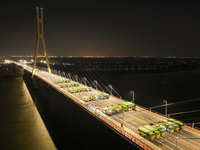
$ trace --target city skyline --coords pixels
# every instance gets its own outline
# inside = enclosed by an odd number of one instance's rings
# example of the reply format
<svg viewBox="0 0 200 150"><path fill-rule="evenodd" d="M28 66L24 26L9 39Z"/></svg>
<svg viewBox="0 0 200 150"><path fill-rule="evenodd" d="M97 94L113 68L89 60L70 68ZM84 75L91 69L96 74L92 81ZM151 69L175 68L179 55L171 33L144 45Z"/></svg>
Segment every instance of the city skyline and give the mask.
<svg viewBox="0 0 200 150"><path fill-rule="evenodd" d="M78 1L74 2L70 1L48 1L48 3L41 1L2 1L1 17L4 22L0 25L1 31L0 40L1 44L0 51L0 56L17 55L33 55L35 50L36 38L36 7L38 6L44 8L44 33L47 49L49 55L68 56L150 56L161 57L172 56L185 57L189 56L196 57L200 56L199 36L200 30L199 26L200 24L199 19L200 15L199 11L200 5L200 1L168 1L136 1ZM42 54L42 50L40 46L40 54Z"/></svg>

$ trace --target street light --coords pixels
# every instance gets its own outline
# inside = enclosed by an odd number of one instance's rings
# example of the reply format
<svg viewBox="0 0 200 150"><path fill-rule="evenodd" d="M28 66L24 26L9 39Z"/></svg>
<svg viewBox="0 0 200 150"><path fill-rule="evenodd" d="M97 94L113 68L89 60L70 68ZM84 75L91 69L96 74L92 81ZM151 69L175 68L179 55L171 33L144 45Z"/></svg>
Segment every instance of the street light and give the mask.
<svg viewBox="0 0 200 150"><path fill-rule="evenodd" d="M109 86L111 89L111 96L112 94L112 85L109 85Z"/></svg>
<svg viewBox="0 0 200 150"><path fill-rule="evenodd" d="M97 91L97 86L98 82L95 80L94 79L94 83L96 83L96 89Z"/></svg>
<svg viewBox="0 0 200 150"><path fill-rule="evenodd" d="M132 103L134 103L134 92L135 91L131 90L132 94Z"/></svg>
<svg viewBox="0 0 200 150"><path fill-rule="evenodd" d="M69 79L72 80L71 78L71 74L69 73L68 72Z"/></svg>
<svg viewBox="0 0 200 150"><path fill-rule="evenodd" d="M83 81L84 81L86 87L86 79L87 81L86 77L83 77Z"/></svg>
<svg viewBox="0 0 200 150"><path fill-rule="evenodd" d="M167 100L162 101L165 103L165 117L167 117Z"/></svg>
<svg viewBox="0 0 200 150"><path fill-rule="evenodd" d="M78 75L74 75L74 77L76 81L77 83L78 81Z"/></svg>

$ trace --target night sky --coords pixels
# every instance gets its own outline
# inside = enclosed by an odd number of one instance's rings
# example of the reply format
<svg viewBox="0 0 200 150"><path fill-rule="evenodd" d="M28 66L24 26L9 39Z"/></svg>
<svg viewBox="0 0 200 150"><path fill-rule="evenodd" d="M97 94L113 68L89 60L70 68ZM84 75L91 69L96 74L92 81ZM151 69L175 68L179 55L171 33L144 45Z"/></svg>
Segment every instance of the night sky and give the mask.
<svg viewBox="0 0 200 150"><path fill-rule="evenodd" d="M0 16L1 20L0 25L0 56L7 55L33 55L36 41L36 6L44 8L44 29L47 48L49 55L54 55L75 56L79 55L102 56L155 56L159 57L172 56L200 56L200 1L188 0L120 0L90 0L92 1L84 0L67 0L63 1L55 0L44 1L30 0L23 1L19 0L0 0ZM41 48L39 54L43 54Z"/></svg>

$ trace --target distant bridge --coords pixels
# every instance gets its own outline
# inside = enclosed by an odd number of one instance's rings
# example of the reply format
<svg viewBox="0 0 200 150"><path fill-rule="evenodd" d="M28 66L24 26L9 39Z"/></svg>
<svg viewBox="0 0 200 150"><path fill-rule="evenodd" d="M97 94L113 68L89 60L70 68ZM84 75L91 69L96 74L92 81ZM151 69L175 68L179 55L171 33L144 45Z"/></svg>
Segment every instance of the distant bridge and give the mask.
<svg viewBox="0 0 200 150"><path fill-rule="evenodd" d="M111 115L106 115L108 114L102 112L102 108L108 108L105 106L109 106L120 104L126 102L126 101L111 95L109 99L88 101L83 101L83 96L86 96L98 94L102 94L104 92L92 88L91 91L79 92L73 93L69 92L69 87L63 85L60 81L70 81L70 79L66 78L44 71L35 68L35 75L42 80L70 99L93 116L97 118L128 141L142 149L147 149L145 150L154 149L158 150L161 149L167 149L188 150L193 149L200 150L200 131L191 127L187 126L181 131L170 133L166 133L166 135L152 141L149 140L139 135L138 127L146 125L164 120L167 120L167 118L159 114L152 112L147 109L137 105L136 110L131 110L119 112L116 112ZM28 72L32 73L33 68L21 63L13 62L24 68ZM90 88L87 86L79 83L78 88Z"/></svg>

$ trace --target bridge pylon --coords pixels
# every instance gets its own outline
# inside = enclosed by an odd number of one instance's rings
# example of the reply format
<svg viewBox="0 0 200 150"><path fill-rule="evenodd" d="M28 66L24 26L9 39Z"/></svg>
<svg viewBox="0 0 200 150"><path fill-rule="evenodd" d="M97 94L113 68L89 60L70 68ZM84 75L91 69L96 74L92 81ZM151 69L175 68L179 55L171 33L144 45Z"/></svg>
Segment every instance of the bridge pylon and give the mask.
<svg viewBox="0 0 200 150"><path fill-rule="evenodd" d="M34 61L32 73L32 77L34 76L35 72L36 64L38 53L40 38L42 41L42 42L45 58L46 56L46 60L48 71L50 74L51 72L48 56L47 53L47 51L44 38L44 30L43 21L44 23L43 18L43 9L38 7L36 8L37 20L37 39L35 51Z"/></svg>

